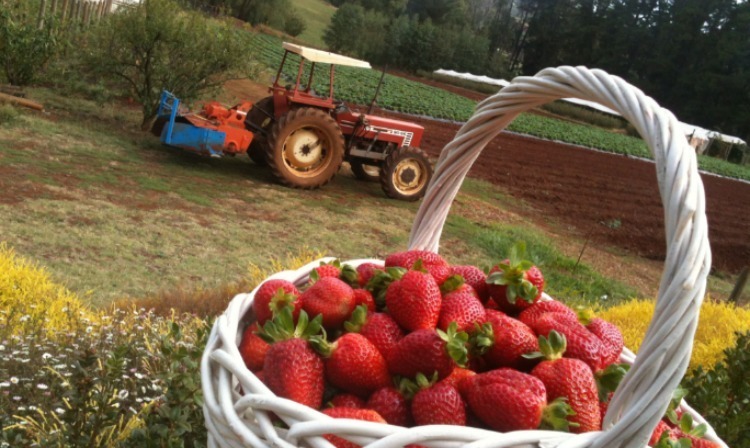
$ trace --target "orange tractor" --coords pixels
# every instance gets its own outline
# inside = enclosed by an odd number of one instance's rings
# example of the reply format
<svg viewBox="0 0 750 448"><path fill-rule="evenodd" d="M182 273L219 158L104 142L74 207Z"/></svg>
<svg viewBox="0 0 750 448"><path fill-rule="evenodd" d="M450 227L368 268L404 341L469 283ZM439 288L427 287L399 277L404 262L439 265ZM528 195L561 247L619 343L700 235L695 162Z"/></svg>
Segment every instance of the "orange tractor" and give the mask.
<svg viewBox="0 0 750 448"><path fill-rule="evenodd" d="M255 103L245 102L229 108L213 102L206 104L199 113L180 113L179 100L168 92L162 94L157 121L152 130L164 144L215 157L247 152L253 162L268 166L278 182L290 187L309 189L319 188L331 180L346 159L356 177L363 180L379 180L386 195L392 198L413 201L422 197L432 176L432 167L425 153L419 148L425 128L414 123L372 115L372 104L366 113L361 113L334 99L334 74L336 65L371 68L368 62L289 43L282 43L285 52L273 84L269 89L271 95ZM320 63L330 65L330 91L323 93L313 91L312 85L315 66ZM291 59L290 54L299 55L299 65L295 84L282 84L283 66ZM308 61L311 65L306 81L303 75Z"/></svg>

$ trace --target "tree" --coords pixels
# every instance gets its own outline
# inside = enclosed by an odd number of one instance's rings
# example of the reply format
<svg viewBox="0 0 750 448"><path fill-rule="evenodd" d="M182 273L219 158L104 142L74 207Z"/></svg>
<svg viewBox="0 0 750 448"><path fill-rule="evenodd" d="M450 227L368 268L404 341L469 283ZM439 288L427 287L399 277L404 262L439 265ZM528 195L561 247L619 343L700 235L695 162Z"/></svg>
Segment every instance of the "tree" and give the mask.
<svg viewBox="0 0 750 448"><path fill-rule="evenodd" d="M288 14L284 23L284 31L291 36L296 37L303 33L306 28L306 23L295 13Z"/></svg>
<svg viewBox="0 0 750 448"><path fill-rule="evenodd" d="M365 25L364 17L366 12L360 5L347 3L341 6L334 14L329 25L325 30L323 39L331 51L344 53L355 54L358 37Z"/></svg>
<svg viewBox="0 0 750 448"><path fill-rule="evenodd" d="M55 54L57 47L56 22L50 17L45 21L46 25L41 29L39 29L35 8L31 8L32 4L21 2L0 2L0 63L7 81L14 85L23 86L31 84L48 60Z"/></svg>
<svg viewBox="0 0 750 448"><path fill-rule="evenodd" d="M142 128L148 129L157 111L160 95L163 89L169 90L184 101L193 101L203 92L219 87L229 77L250 69L253 54L249 47L249 37L243 38L244 34L231 27L210 22L199 13L182 11L174 0L144 0L141 4L122 8L91 30L86 51L83 57L85 66L93 73L109 81L118 81L141 103L143 115Z"/></svg>

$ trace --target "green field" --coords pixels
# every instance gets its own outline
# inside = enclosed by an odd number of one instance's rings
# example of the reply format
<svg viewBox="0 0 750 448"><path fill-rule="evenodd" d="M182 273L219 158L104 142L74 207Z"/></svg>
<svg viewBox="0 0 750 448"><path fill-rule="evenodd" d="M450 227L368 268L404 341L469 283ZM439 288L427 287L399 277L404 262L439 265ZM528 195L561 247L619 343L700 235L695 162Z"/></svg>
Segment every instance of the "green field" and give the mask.
<svg viewBox="0 0 750 448"><path fill-rule="evenodd" d="M295 12L305 21L306 27L304 31L298 38L300 40L318 48L326 48L323 39L323 34L337 8L322 0L291 0L292 6Z"/></svg>
<svg viewBox="0 0 750 448"><path fill-rule="evenodd" d="M447 91L396 76L386 75L378 100L378 105L388 110L460 122L466 121L472 114L476 105L474 101ZM520 115L509 125L508 130L547 139L580 145L609 152L647 158L652 157L645 143L640 139L607 131L598 127L582 125L526 113ZM339 99L356 104L370 104L381 75L380 71L346 67L336 67L335 95ZM280 39L259 33L254 39L259 61L269 67L277 68L283 55ZM750 180L750 167L738 165L714 158L699 156L700 169L729 177ZM328 69L322 64L318 64L313 83L313 90L326 93L329 89ZM298 59L293 63L287 62L284 73L291 84L296 79Z"/></svg>

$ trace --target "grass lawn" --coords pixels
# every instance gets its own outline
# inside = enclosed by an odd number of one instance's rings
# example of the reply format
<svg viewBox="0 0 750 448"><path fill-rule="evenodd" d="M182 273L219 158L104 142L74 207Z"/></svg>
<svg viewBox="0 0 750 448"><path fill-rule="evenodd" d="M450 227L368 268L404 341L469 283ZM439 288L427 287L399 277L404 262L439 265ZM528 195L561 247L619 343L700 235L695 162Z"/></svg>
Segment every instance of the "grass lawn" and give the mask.
<svg viewBox="0 0 750 448"><path fill-rule="evenodd" d="M291 0L292 6L299 16L305 21L306 27L302 34L298 36L299 39L317 48L325 49L325 44L323 40L323 34L336 10L334 6L322 0Z"/></svg>

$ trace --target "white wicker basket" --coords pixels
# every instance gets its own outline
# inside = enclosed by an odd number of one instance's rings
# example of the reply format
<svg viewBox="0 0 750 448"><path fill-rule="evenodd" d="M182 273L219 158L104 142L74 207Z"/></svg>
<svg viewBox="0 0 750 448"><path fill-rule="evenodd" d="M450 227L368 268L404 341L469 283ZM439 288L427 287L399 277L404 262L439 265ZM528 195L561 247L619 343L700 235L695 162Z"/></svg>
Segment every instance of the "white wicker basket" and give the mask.
<svg viewBox="0 0 750 448"><path fill-rule="evenodd" d="M645 336L637 358L627 348L621 358L633 365L610 403L602 431L577 435L542 430L499 433L470 427L430 426L407 428L361 421L333 419L315 410L276 396L244 365L238 350L243 320L250 311L255 291L236 296L215 323L207 344L201 366L204 397L204 413L211 447L311 446L317 448L332 447L321 435L333 433L369 448L393 448L415 443L432 447L643 447L668 405L671 395L687 369L711 260L705 212L705 196L695 156L674 116L636 88L616 76L582 67L560 67L543 70L534 77L519 77L498 93L479 104L474 114L442 152L433 178L417 214L411 233L409 248L438 251L440 235L451 204L471 166L485 146L521 112L557 99L571 97L598 102L622 114L642 135L654 156L657 178L665 212L667 254L654 317ZM271 276L303 284L320 259L296 271L284 271ZM274 426L269 415L271 411L291 428L285 431ZM710 426L706 438L725 446ZM682 405L700 423L705 421L687 406ZM353 260L346 262L355 265L372 260Z"/></svg>

